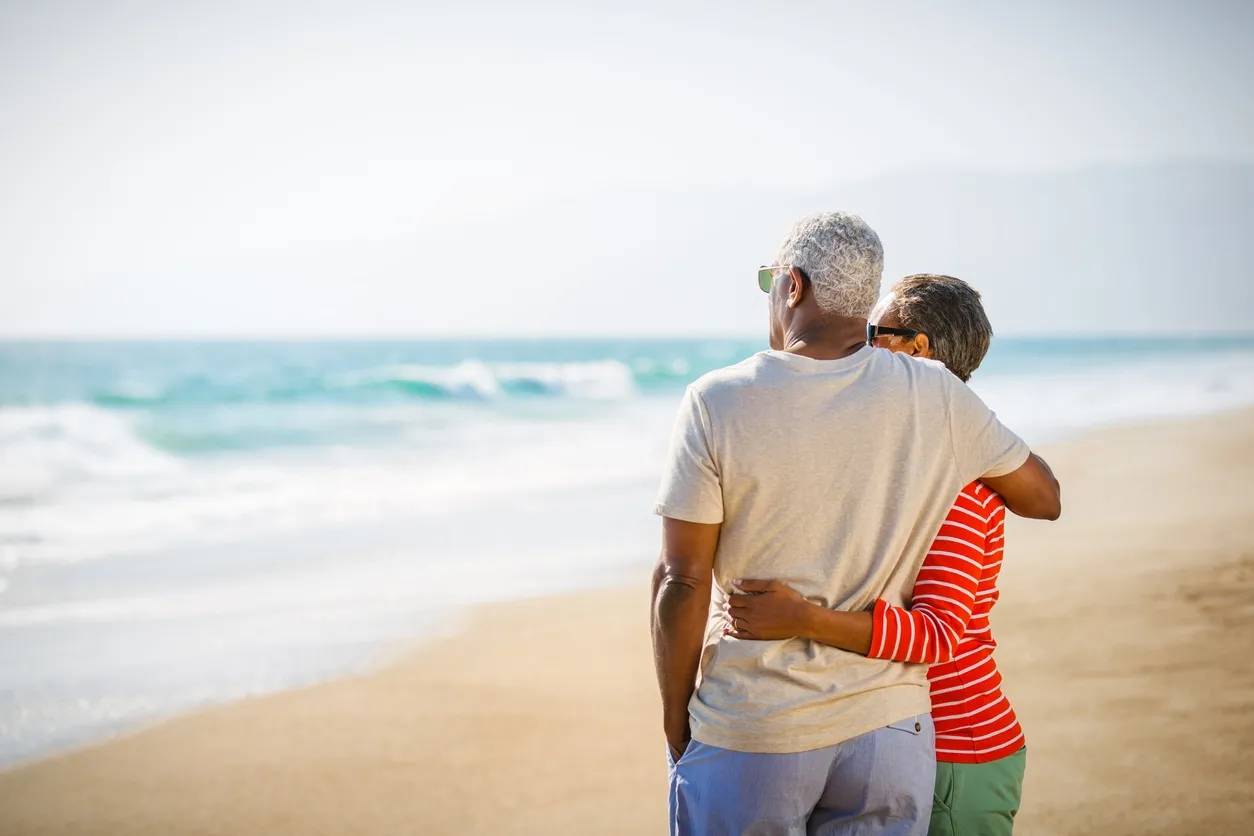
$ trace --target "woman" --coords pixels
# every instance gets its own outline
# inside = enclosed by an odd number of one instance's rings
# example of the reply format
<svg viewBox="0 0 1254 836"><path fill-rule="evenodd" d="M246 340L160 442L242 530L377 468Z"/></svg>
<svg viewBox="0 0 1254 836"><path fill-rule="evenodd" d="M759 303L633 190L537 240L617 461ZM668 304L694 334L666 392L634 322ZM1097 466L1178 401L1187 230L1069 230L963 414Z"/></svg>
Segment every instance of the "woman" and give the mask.
<svg viewBox="0 0 1254 836"><path fill-rule="evenodd" d="M838 612L813 604L779 581L742 581L734 586L727 604L728 634L740 639L763 640L802 637L872 657L932 665L929 671L938 764L930 835L1010 834L1019 807L1026 755L1022 730L1000 687L1001 677L994 662L989 613L998 598L997 581L1002 559L1005 506L1000 497L977 480L962 490L922 564L910 608L895 607L880 599L871 612ZM993 334L977 292L959 278L916 274L899 281L872 314L867 340L878 347L940 361L965 383L984 358Z"/></svg>

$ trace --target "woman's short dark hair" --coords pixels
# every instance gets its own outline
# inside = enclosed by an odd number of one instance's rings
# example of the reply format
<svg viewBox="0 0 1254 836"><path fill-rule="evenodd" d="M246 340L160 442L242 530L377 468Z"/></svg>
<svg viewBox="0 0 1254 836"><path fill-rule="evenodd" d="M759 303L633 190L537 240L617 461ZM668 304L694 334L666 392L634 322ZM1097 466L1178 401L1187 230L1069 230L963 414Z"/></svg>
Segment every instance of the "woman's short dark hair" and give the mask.
<svg viewBox="0 0 1254 836"><path fill-rule="evenodd" d="M980 294L963 280L950 276L934 274L917 274L905 277L894 285L891 307L902 327L928 334L931 358L943 363L964 382L969 380L984 358L990 346L993 330L982 305Z"/></svg>

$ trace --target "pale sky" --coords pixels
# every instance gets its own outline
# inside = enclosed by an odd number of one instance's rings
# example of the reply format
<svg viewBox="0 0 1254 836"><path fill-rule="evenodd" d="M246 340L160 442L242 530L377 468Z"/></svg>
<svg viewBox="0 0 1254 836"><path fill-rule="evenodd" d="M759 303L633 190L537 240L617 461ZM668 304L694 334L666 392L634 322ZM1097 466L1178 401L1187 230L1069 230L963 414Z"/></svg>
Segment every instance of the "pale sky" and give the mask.
<svg viewBox="0 0 1254 836"><path fill-rule="evenodd" d="M563 306L563 292L518 293L515 285L575 287L579 277L562 273L564 240L585 238L577 219L538 257L475 277L473 294L488 301L472 314L441 309L470 304L449 269L477 258L516 217L533 218L572 200L612 205L620 194L812 190L917 171L1064 172L1078 167L1188 161L1254 162L1254 4L1242 3L672 3L60 3L0 1L0 335L548 334L585 308ZM583 333L683 333L690 319L630 304L603 306ZM746 304L696 330L737 333L759 326L759 310ZM781 217L745 250L746 274L770 255L789 218ZM618 219L624 248L653 235L648 218ZM664 267L639 279L642 292L655 293L670 280ZM1076 327L1060 306L1056 328ZM720 241L692 240L693 250L722 246Z"/></svg>

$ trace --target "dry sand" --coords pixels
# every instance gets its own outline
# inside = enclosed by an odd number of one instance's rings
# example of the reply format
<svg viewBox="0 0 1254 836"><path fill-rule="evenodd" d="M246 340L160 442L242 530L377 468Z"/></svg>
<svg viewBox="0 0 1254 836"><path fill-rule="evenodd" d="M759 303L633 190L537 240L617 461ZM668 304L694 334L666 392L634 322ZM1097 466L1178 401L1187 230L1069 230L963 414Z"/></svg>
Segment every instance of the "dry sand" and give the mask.
<svg viewBox="0 0 1254 836"><path fill-rule="evenodd" d="M666 773L647 631L646 569L637 588L483 608L465 631L433 642L386 671L189 715L102 745L0 773L0 834L92 833L131 834L665 833ZM1014 521L1010 527L1002 601L993 616L1007 688L1029 736L1028 778L1018 832L1026 834L1254 833L1254 413L1245 412L1179 424L1104 431L1047 452L1064 485L1064 519L1054 524Z"/></svg>

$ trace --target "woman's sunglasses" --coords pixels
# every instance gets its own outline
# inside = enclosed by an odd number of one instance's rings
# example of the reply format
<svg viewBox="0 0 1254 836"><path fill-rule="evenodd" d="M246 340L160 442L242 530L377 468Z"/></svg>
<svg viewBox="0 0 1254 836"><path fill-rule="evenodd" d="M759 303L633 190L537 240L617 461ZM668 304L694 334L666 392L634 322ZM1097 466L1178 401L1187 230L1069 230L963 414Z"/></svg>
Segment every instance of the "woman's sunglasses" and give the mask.
<svg viewBox="0 0 1254 836"><path fill-rule="evenodd" d="M920 332L913 330L881 326L868 323L867 328L867 344L874 347L876 339L880 336L900 336L909 339L915 338Z"/></svg>

